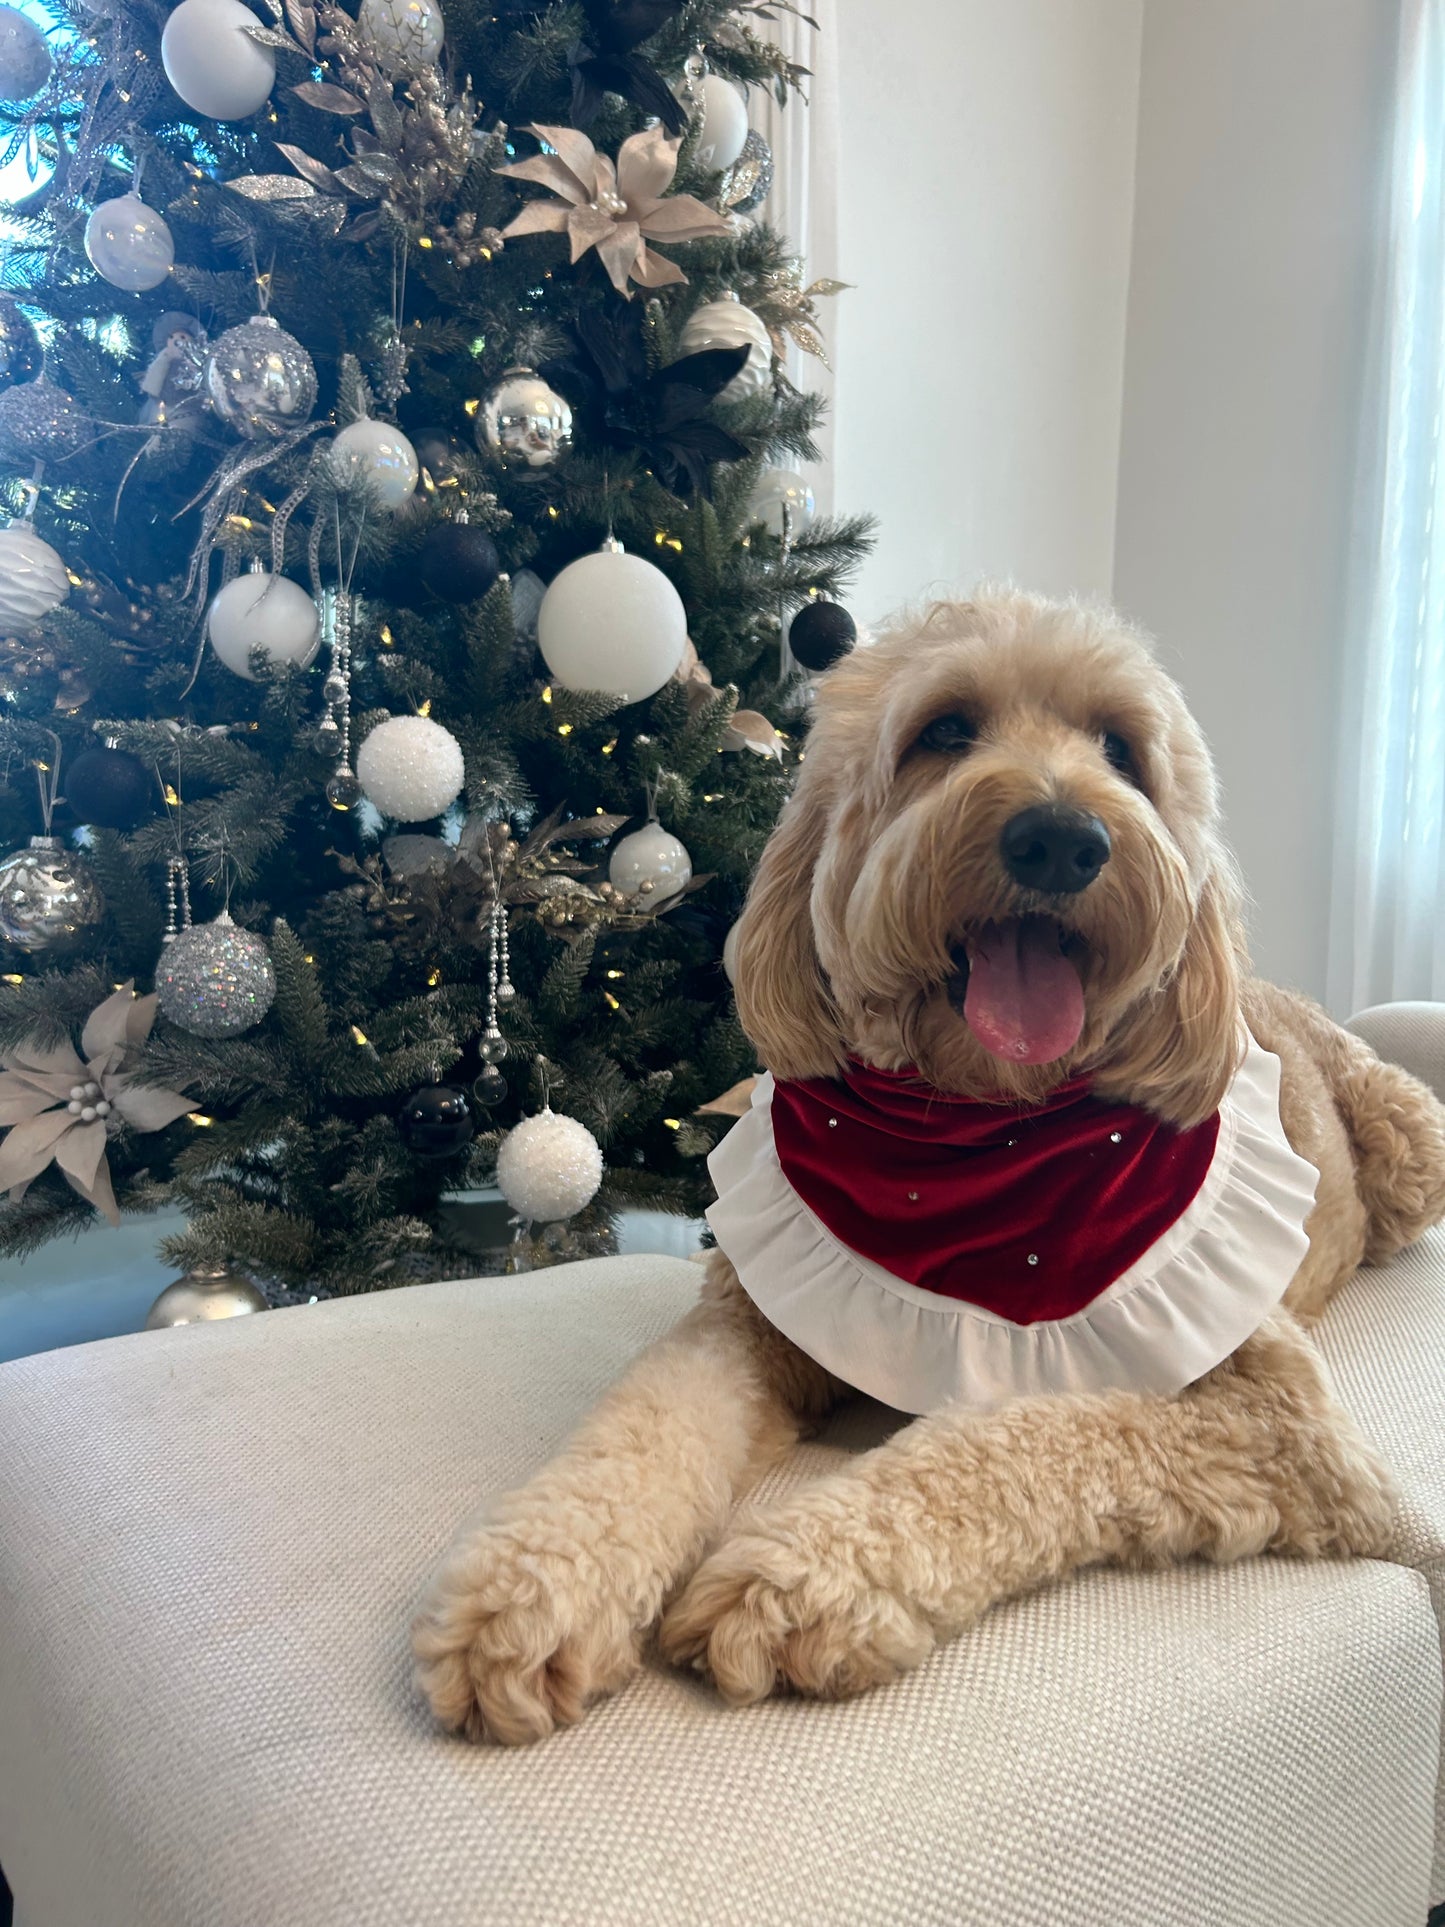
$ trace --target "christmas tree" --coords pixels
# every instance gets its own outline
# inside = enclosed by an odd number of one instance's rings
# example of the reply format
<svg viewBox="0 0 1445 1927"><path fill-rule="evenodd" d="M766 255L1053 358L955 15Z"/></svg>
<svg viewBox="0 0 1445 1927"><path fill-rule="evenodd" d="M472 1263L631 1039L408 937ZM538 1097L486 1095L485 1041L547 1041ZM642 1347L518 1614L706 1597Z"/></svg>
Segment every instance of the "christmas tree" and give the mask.
<svg viewBox="0 0 1445 1927"><path fill-rule="evenodd" d="M773 10L709 0L363 0L359 15L308 0L75 1L43 30L0 7L0 122L42 182L12 207L0 313L0 461L13 522L0 535L0 1054L0 1253L17 1254L96 1215L181 1203L189 1224L164 1250L178 1267L238 1265L273 1289L363 1290L469 1268L446 1199L502 1177L523 1218L564 1217L605 1182L575 1225L583 1242L631 1199L691 1210L707 1195L703 1155L729 1119L703 1108L755 1068L723 972L724 942L801 750L808 679L852 629L838 599L867 527L814 517L803 477L822 404L783 376L787 337L815 348L818 295L765 217L772 157L747 124L748 89L795 95L806 77L766 34Z"/></svg>

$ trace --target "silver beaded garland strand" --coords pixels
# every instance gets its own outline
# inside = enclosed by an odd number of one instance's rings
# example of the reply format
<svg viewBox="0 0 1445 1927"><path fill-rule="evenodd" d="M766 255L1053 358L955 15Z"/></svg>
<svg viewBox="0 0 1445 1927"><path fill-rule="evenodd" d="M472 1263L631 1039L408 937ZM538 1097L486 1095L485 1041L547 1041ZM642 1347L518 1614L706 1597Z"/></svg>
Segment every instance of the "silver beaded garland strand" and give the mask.
<svg viewBox="0 0 1445 1927"><path fill-rule="evenodd" d="M354 809L362 794L360 782L351 766L350 709L350 689L355 602L352 596L339 588L328 588L323 595L323 624L330 651L329 667L322 694L327 706L326 716L318 731L318 741L328 754L334 750L338 758L336 769L326 785L326 798L338 812Z"/></svg>
<svg viewBox="0 0 1445 1927"><path fill-rule="evenodd" d="M192 926L192 918L187 863L181 855L168 858L166 883L167 897L167 919L162 945L169 945L181 931Z"/></svg>
<svg viewBox="0 0 1445 1927"><path fill-rule="evenodd" d="M490 916L489 940L488 999L486 1024L480 1046L480 1056L487 1064L496 1064L506 1056L508 1047L498 1025L498 1002L510 1002L516 993L506 976L507 923L499 888L497 888Z"/></svg>

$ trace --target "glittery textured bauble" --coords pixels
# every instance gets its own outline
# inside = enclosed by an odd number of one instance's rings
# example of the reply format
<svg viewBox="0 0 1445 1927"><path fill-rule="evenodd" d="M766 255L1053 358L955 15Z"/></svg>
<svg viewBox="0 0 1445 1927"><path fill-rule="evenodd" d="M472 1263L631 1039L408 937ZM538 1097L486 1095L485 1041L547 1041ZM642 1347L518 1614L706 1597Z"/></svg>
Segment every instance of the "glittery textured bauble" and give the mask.
<svg viewBox="0 0 1445 1927"><path fill-rule="evenodd" d="M198 1267L165 1288L152 1305L145 1320L145 1330L156 1330L268 1310L267 1299L250 1280L239 1273L223 1267Z"/></svg>
<svg viewBox="0 0 1445 1927"><path fill-rule="evenodd" d="M383 71L390 75L414 72L436 61L443 43L444 25L441 11L432 0L362 0L357 21L361 37Z"/></svg>
<svg viewBox="0 0 1445 1927"><path fill-rule="evenodd" d="M109 283L125 291L147 291L161 284L174 264L174 242L166 221L132 193L99 203L88 218L84 238L85 253L96 270Z"/></svg>
<svg viewBox="0 0 1445 1927"><path fill-rule="evenodd" d="M473 1082L472 1094L479 1103L488 1108L493 1108L504 1100L508 1094L509 1087L506 1079L496 1067L488 1064Z"/></svg>
<svg viewBox="0 0 1445 1927"><path fill-rule="evenodd" d="M538 613L538 645L555 679L568 689L599 691L620 696L628 704L652 696L672 678L683 658L687 637L686 612L680 596L666 574L641 557L606 548L568 564L548 587Z"/></svg>
<svg viewBox="0 0 1445 1927"><path fill-rule="evenodd" d="M460 793L466 776L462 749L451 732L427 718L414 715L391 718L377 725L367 736L357 755L356 772L366 796L382 814L404 822L421 822L444 812Z"/></svg>
<svg viewBox="0 0 1445 1927"><path fill-rule="evenodd" d="M320 645L320 619L314 599L297 583L261 569L237 575L217 593L211 604L208 619L208 636L215 654L228 669L247 680L257 680L251 664L252 652L259 652L271 667L292 666L304 669L314 660Z"/></svg>
<svg viewBox="0 0 1445 1927"><path fill-rule="evenodd" d="M0 393L0 448L41 459L58 461L78 450L93 434L93 424L66 391L42 376L32 381L19 384Z"/></svg>
<svg viewBox="0 0 1445 1927"><path fill-rule="evenodd" d="M364 490L377 506L392 511L410 501L419 479L419 461L409 439L395 425L365 417L340 430L329 452L328 465L336 485L345 491Z"/></svg>
<svg viewBox="0 0 1445 1927"><path fill-rule="evenodd" d="M182 1029L202 1037L236 1036L263 1020L272 1003L276 987L275 971L263 939L235 925L224 911L214 922L186 927L165 946L155 974L160 1012Z"/></svg>
<svg viewBox="0 0 1445 1927"><path fill-rule="evenodd" d="M43 33L35 22L11 6L0 6L0 100L17 102L30 99L44 86L52 70L52 57Z"/></svg>
<svg viewBox="0 0 1445 1927"><path fill-rule="evenodd" d="M39 374L42 363L41 346L34 326L14 300L6 296L0 296L0 384L28 383Z"/></svg>
<svg viewBox="0 0 1445 1927"><path fill-rule="evenodd" d="M348 768L337 771L325 785L325 794L330 805L340 813L354 809L362 801L364 793L360 782L355 773Z"/></svg>
<svg viewBox="0 0 1445 1927"><path fill-rule="evenodd" d="M690 855L681 841L654 820L616 843L609 860L609 880L626 899L645 895L646 903L634 905L653 913L680 894L691 880L692 870Z"/></svg>
<svg viewBox="0 0 1445 1927"><path fill-rule="evenodd" d="M747 511L749 520L761 521L776 537L792 539L814 519L816 504L812 486L800 472L781 468L770 468L762 472L750 498Z"/></svg>
<svg viewBox="0 0 1445 1927"><path fill-rule="evenodd" d="M747 215L758 208L771 191L774 179L774 157L770 146L764 136L755 130L749 130L737 163L739 168L756 163L757 171L753 185L744 198L732 204L733 214Z"/></svg>
<svg viewBox="0 0 1445 1927"><path fill-rule="evenodd" d="M240 0L182 0L167 19L160 44L166 77L181 100L196 112L219 121L241 120L258 111L268 98L275 78L275 56L272 49L253 40L246 29L263 24Z"/></svg>
<svg viewBox="0 0 1445 1927"><path fill-rule="evenodd" d="M771 378L773 346L766 326L754 312L735 300L722 299L702 304L686 319L678 341L678 358L706 350L749 346L749 356L741 369L720 392L720 400L742 400L764 392Z"/></svg>
<svg viewBox="0 0 1445 1927"><path fill-rule="evenodd" d="M494 541L486 531L462 520L449 520L436 524L427 534L418 557L418 571L427 588L444 601L458 604L481 598L493 587L500 571L500 561Z"/></svg>
<svg viewBox="0 0 1445 1927"><path fill-rule="evenodd" d="M497 1182L508 1205L527 1222L548 1223L567 1218L584 1208L596 1194L602 1180L603 1158L595 1137L580 1121L545 1110L539 1115L523 1120L504 1139L497 1154Z"/></svg>
<svg viewBox="0 0 1445 1927"><path fill-rule="evenodd" d="M15 852L0 864L0 936L22 949L36 953L69 939L98 922L104 913L104 902L99 889L83 861L54 838L33 837L27 850Z"/></svg>
<svg viewBox="0 0 1445 1927"><path fill-rule="evenodd" d="M420 1158L440 1158L454 1155L469 1143L475 1131L467 1092L458 1085L435 1084L417 1089L406 1099L397 1119L398 1131L408 1151Z"/></svg>
<svg viewBox="0 0 1445 1927"><path fill-rule="evenodd" d="M62 767L64 797L75 817L84 824L124 831L131 830L154 814L160 796L155 776L136 755L118 748L98 746L82 751L75 759Z"/></svg>
<svg viewBox="0 0 1445 1927"><path fill-rule="evenodd" d="M0 628L27 633L44 616L65 602L71 585L62 557L25 520L16 519L0 532Z"/></svg>
<svg viewBox="0 0 1445 1927"><path fill-rule="evenodd" d="M243 437L251 439L279 436L306 423L318 398L315 368L305 348L270 316L261 316L227 330L211 347L205 363L205 391L217 415Z"/></svg>
<svg viewBox="0 0 1445 1927"><path fill-rule="evenodd" d="M572 407L532 370L518 367L507 370L484 398L476 417L476 436L479 447L493 451L508 465L534 468L552 465L572 444L573 434Z"/></svg>
<svg viewBox="0 0 1445 1927"><path fill-rule="evenodd" d="M857 637L856 624L848 611L839 604L815 599L804 604L793 617L788 632L788 645L795 660L809 671L820 672L832 666L853 648Z"/></svg>

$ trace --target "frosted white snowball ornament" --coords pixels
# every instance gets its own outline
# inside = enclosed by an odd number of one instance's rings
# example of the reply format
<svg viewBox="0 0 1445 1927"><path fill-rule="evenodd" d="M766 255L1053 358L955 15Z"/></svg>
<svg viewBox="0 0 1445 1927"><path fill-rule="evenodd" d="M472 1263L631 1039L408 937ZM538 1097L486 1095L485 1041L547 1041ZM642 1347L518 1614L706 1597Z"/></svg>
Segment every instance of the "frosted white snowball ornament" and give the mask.
<svg viewBox="0 0 1445 1927"><path fill-rule="evenodd" d="M790 541L814 519L816 506L813 487L801 473L783 468L769 468L760 475L748 505L748 519L760 521L780 539L786 535Z"/></svg>
<svg viewBox="0 0 1445 1927"><path fill-rule="evenodd" d="M770 381L773 355L772 340L761 318L737 300L725 298L699 305L685 322L678 340L678 358L709 349L749 347L749 355L741 370L720 390L720 399L732 401L746 399L763 392Z"/></svg>
<svg viewBox="0 0 1445 1927"><path fill-rule="evenodd" d="M549 1107L536 1116L522 1120L504 1139L497 1154L496 1180L508 1205L527 1223L549 1223L568 1218L590 1203L601 1183L603 1164L601 1150L591 1132L576 1119L553 1113Z"/></svg>
<svg viewBox="0 0 1445 1927"><path fill-rule="evenodd" d="M548 587L537 614L537 643L553 677L567 689L606 692L631 703L651 697L669 681L681 663L686 643L686 612L680 596L665 574L643 558L626 553L620 543L610 536L598 552L581 557L563 569Z"/></svg>
<svg viewBox="0 0 1445 1927"><path fill-rule="evenodd" d="M748 132L747 110L742 96L734 85L721 75L707 73L693 81L695 105L693 116L697 134L694 156L699 167L710 172L719 172L731 167L741 156ZM678 91L686 104L686 82Z"/></svg>
<svg viewBox="0 0 1445 1927"><path fill-rule="evenodd" d="M377 725L367 736L356 757L356 774L366 796L382 815L404 822L420 822L442 814L460 793L466 776L463 752L455 737L440 725L418 714L391 718Z"/></svg>
<svg viewBox="0 0 1445 1927"><path fill-rule="evenodd" d="M70 582L64 562L55 549L37 534L29 521L16 518L0 534L0 628L26 634L41 618L63 604L69 592Z"/></svg>
<svg viewBox="0 0 1445 1927"><path fill-rule="evenodd" d="M208 635L215 654L228 669L247 680L257 680L251 661L252 650L262 651L271 667L291 665L304 669L312 663L320 646L320 623L315 601L298 584L260 568L237 576L215 595L208 616Z"/></svg>
<svg viewBox="0 0 1445 1927"><path fill-rule="evenodd" d="M37 23L12 6L0 6L0 99L17 102L30 99L43 87L50 76L53 62L44 34Z"/></svg>
<svg viewBox="0 0 1445 1927"><path fill-rule="evenodd" d="M388 510L395 510L412 499L420 474L418 458L410 440L392 424L365 417L340 430L333 443L328 458L331 473L338 487L346 491L365 489L375 504Z"/></svg>
<svg viewBox="0 0 1445 1927"><path fill-rule="evenodd" d="M178 97L197 113L219 121L243 120L256 112L268 100L275 78L275 52L253 40L245 29L262 26L261 19L239 0L182 0L166 21L161 43L162 61L167 78Z"/></svg>
<svg viewBox="0 0 1445 1927"><path fill-rule="evenodd" d="M680 895L692 878L690 855L681 841L654 819L616 843L609 860L609 880L636 910L656 911Z"/></svg>
<svg viewBox="0 0 1445 1927"><path fill-rule="evenodd" d="M389 75L410 73L435 62L441 50L444 34L443 16L433 0L362 0L358 18L359 32L381 68Z"/></svg>
<svg viewBox="0 0 1445 1927"><path fill-rule="evenodd" d="M99 203L87 221L84 238L85 253L98 273L110 284L127 291L147 291L158 286L167 277L174 262L174 242L166 221L132 193Z"/></svg>

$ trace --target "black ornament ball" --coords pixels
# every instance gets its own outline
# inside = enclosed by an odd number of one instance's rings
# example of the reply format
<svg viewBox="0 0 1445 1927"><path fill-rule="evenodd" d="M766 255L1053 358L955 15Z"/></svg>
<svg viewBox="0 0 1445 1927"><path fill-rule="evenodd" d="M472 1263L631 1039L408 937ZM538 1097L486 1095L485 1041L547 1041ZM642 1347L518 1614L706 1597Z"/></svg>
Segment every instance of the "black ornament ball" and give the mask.
<svg viewBox="0 0 1445 1927"><path fill-rule="evenodd" d="M40 342L34 326L12 298L0 296L0 383L12 384L32 381L40 374L42 363Z"/></svg>
<svg viewBox="0 0 1445 1927"><path fill-rule="evenodd" d="M494 541L485 530L457 519L439 523L426 536L420 553L419 572L426 587L443 600L458 604L474 600L486 594L497 580L501 564Z"/></svg>
<svg viewBox="0 0 1445 1927"><path fill-rule="evenodd" d="M122 831L133 829L153 815L158 798L155 776L136 755L117 748L99 746L82 751L63 772L63 792L76 818L84 824Z"/></svg>
<svg viewBox="0 0 1445 1927"><path fill-rule="evenodd" d="M462 1150L472 1139L474 1127L467 1091L457 1085L435 1084L418 1088L406 1100L398 1116L398 1129L404 1145L415 1156L423 1158L443 1158Z"/></svg>
<svg viewBox="0 0 1445 1927"><path fill-rule="evenodd" d="M856 642L857 632L855 622L847 610L838 604L815 599L804 604L793 617L788 632L788 644L794 658L802 667L815 672L826 670L848 653Z"/></svg>

